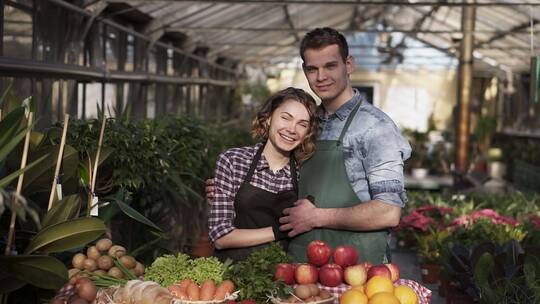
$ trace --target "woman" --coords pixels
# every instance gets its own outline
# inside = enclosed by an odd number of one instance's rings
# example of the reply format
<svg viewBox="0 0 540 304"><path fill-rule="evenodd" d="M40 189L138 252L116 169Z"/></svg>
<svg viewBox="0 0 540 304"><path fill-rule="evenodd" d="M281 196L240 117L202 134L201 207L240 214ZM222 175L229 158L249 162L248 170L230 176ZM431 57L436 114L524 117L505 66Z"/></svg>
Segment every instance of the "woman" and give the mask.
<svg viewBox="0 0 540 304"><path fill-rule="evenodd" d="M280 241L286 250L287 242L287 233L279 231L279 219L282 215L282 210L291 206L297 199L297 166L307 159L313 154L317 127L316 122L316 104L313 98L303 90L294 88L287 88L275 94L267 100L253 121L252 132L255 138L262 141L254 146L230 149L221 154L218 158L214 183L215 191L211 206L209 221L209 235L216 248L216 255L221 259L229 258L235 261L245 259L251 252L266 246L273 241Z"/></svg>

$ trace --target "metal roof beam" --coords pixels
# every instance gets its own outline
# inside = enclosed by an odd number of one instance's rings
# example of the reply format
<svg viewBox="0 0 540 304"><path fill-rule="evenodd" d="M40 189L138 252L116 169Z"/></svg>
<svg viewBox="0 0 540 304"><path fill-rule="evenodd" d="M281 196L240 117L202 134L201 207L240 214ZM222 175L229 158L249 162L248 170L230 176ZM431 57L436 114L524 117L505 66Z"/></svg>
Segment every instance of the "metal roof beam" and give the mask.
<svg viewBox="0 0 540 304"><path fill-rule="evenodd" d="M289 32L298 33L309 32L315 28L293 28L295 29L287 28L245 28L223 27L170 27L165 30L171 32ZM392 29L383 30L375 29L352 29L354 30L346 29L336 29L343 33L379 33L383 32L390 33L401 33L412 34L416 33L437 34L460 34L464 32L458 30L430 30L412 29L408 30ZM497 34L506 34L508 31L492 30L475 30L474 33ZM529 31L521 31L524 33ZM517 30L513 33L519 32Z"/></svg>
<svg viewBox="0 0 540 304"><path fill-rule="evenodd" d="M285 18L285 19L291 30L293 30L292 34L294 35L295 39L297 42L301 39L298 33L299 32L294 31L295 27L295 26L290 15L287 5L284 5L283 7Z"/></svg>
<svg viewBox="0 0 540 304"><path fill-rule="evenodd" d="M288 0L284 1L266 0L147 0L148 2L157 1L185 2L192 3L202 3L200 2L215 3L242 4L265 5L303 4L310 5L329 5L333 6L338 5L375 5L410 6L457 6L461 7L466 6L473 6L477 7L484 6L540 6L540 1L529 2L523 1L520 2L504 1L466 2L426 1L411 2L397 1L393 1L389 0L385 1L367 0L338 0L334 1L320 0ZM125 0L107 0L110 2L122 2Z"/></svg>
<svg viewBox="0 0 540 304"><path fill-rule="evenodd" d="M495 41L498 40L502 39L511 34L521 32L530 32L525 29L529 29L531 25L530 22L526 22L528 23L523 23L516 26L506 31L499 33L495 34L487 40L479 43L475 44L474 48L481 47L482 47ZM540 21L536 19L533 19L533 25L537 25Z"/></svg>

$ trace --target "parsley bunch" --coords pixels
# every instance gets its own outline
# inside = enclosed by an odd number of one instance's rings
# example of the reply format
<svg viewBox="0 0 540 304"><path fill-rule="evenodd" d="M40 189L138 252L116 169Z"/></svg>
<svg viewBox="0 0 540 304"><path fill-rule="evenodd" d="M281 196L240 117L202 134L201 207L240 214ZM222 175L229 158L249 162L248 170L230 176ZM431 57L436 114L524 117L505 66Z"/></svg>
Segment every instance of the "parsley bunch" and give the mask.
<svg viewBox="0 0 540 304"><path fill-rule="evenodd" d="M267 301L269 295L281 295L289 291L290 287L281 281L274 281L273 276L275 269L275 265L279 263L290 263L292 259L281 247L278 243L272 243L271 245L253 253L245 260L232 265L226 273L225 277L229 278L235 282L236 286L240 290L240 299L252 299L259 303L263 303Z"/></svg>

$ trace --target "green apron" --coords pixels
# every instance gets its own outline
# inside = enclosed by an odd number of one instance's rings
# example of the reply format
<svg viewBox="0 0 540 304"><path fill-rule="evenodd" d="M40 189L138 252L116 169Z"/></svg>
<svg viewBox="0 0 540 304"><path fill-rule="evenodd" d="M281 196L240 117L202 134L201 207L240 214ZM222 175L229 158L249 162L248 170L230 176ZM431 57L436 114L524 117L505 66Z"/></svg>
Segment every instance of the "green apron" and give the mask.
<svg viewBox="0 0 540 304"><path fill-rule="evenodd" d="M316 150L313 156L302 165L300 173L299 192L299 197L314 196L315 204L318 208L343 208L355 206L359 203L359 199L352 187L347 174L344 161L342 141L361 103L359 101L348 117L338 140L318 140L316 144ZM387 238L388 232L384 230L364 232L321 228L317 228L293 238L289 245L289 252L297 262L306 262L306 247L312 240L322 240L326 242L333 248L342 245L352 245L357 248L359 256L359 262L368 261L374 264L387 263Z"/></svg>

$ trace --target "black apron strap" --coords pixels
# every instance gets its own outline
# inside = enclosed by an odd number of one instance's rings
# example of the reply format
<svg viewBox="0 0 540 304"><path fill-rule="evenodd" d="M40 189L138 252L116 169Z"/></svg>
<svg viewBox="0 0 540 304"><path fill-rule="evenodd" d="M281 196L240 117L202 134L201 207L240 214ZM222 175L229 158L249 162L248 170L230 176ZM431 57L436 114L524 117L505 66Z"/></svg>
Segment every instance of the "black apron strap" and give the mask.
<svg viewBox="0 0 540 304"><path fill-rule="evenodd" d="M294 154L292 152L291 155L289 163L291 175L293 186L295 193L298 193L298 181L296 167L296 162L294 158Z"/></svg>
<svg viewBox="0 0 540 304"><path fill-rule="evenodd" d="M249 183L256 168L261 156L264 149L265 144L263 143L259 149L257 151L250 165L250 167L243 182L244 183Z"/></svg>

